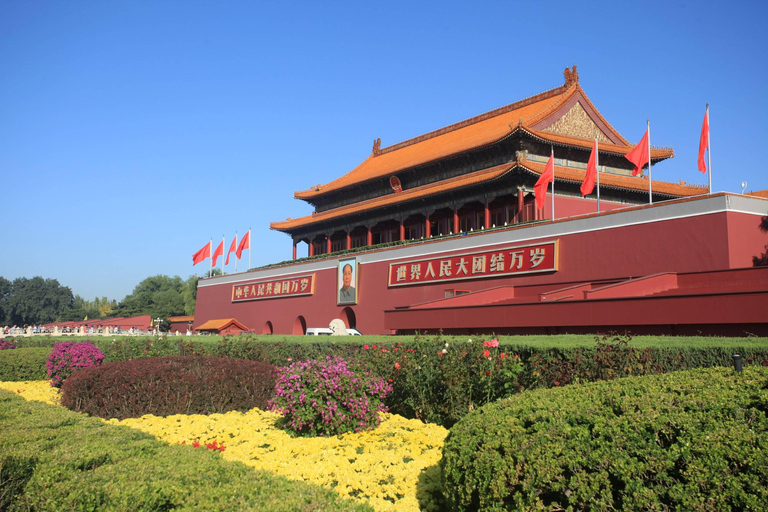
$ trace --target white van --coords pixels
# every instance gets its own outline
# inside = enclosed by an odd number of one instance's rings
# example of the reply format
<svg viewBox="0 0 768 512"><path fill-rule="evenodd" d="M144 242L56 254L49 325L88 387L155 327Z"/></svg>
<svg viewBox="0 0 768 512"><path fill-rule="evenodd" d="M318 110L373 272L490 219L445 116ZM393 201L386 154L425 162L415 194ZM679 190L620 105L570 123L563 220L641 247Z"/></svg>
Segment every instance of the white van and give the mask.
<svg viewBox="0 0 768 512"><path fill-rule="evenodd" d="M325 335L331 336L334 332L329 328L307 328L306 335L320 336ZM362 335L357 329L351 328L346 329L347 335Z"/></svg>

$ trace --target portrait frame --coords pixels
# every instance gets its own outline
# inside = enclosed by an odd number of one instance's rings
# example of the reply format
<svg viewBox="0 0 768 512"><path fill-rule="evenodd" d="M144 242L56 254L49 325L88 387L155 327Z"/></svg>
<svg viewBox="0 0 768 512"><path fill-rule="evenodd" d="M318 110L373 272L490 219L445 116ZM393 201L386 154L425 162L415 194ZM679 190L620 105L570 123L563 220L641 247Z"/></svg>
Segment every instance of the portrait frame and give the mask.
<svg viewBox="0 0 768 512"><path fill-rule="evenodd" d="M358 282L358 265L357 258L346 258L338 261L337 272L337 284L336 288L337 300L337 305L357 305L359 293ZM348 264L351 271L351 280L349 285L351 290L351 297L348 293L344 293L344 271Z"/></svg>

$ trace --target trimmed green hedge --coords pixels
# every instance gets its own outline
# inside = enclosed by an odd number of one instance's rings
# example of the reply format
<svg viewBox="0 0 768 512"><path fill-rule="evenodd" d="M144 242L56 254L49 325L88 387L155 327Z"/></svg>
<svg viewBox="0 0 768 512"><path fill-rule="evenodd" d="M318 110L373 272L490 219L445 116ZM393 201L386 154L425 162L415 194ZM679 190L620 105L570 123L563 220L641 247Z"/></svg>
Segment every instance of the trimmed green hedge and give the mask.
<svg viewBox="0 0 768 512"><path fill-rule="evenodd" d="M445 444L441 466L445 496L454 511L551 510L578 511L620 510L625 511L671 510L690 511L764 511L768 500L768 368L748 367L740 375L727 368L704 369L624 379L527 392L486 406L466 416L452 428Z"/></svg>
<svg viewBox="0 0 768 512"><path fill-rule="evenodd" d="M219 453L183 445L168 445L138 430L106 424L100 420L40 402L27 401L4 390L0 391L0 510L47 512L99 510L104 511L144 511L177 510L293 512L306 511L372 512L371 507L345 500L331 491L300 482L296 482L234 462L224 461Z"/></svg>
<svg viewBox="0 0 768 512"><path fill-rule="evenodd" d="M47 370L46 363L48 356L51 352L51 348L17 348L0 351L0 381L14 381L47 380Z"/></svg>
<svg viewBox="0 0 768 512"><path fill-rule="evenodd" d="M385 401L391 412L449 428L469 412L491 401L527 390L636 375L650 375L703 367L731 366L733 353L741 353L745 366L768 365L768 338L653 337L560 335L556 336L499 336L499 345L492 357L510 356L521 363L521 368L480 367L486 365L475 350L465 350L471 345L476 347L489 337L475 337L471 344L466 336L264 336L242 335L220 337L205 336L127 337L82 337L77 339L90 340L105 354L105 362L112 362L179 355L236 358L283 366L290 362L336 356L359 360L376 374L392 382L394 390ZM43 345L52 346L55 341L45 336L13 340L21 346Z"/></svg>

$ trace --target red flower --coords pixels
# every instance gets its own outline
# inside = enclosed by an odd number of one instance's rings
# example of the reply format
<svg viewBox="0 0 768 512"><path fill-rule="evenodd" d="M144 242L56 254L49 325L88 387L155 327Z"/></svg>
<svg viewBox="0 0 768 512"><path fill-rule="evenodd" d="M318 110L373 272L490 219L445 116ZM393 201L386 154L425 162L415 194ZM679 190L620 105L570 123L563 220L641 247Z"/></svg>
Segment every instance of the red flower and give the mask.
<svg viewBox="0 0 768 512"><path fill-rule="evenodd" d="M491 372L490 371L486 371L486 375L489 376L491 375Z"/></svg>
<svg viewBox="0 0 768 512"><path fill-rule="evenodd" d="M389 383L391 383L394 381L392 380L394 379L390 378L388 380Z"/></svg>
<svg viewBox="0 0 768 512"><path fill-rule="evenodd" d="M363 348L367 350L368 348L369 350L369 345L365 344Z"/></svg>
<svg viewBox="0 0 768 512"><path fill-rule="evenodd" d="M395 368L398 369L400 369L400 363L398 362L395 363Z"/></svg>
<svg viewBox="0 0 768 512"><path fill-rule="evenodd" d="M508 354L504 353L501 353L500 356L501 359L505 359L505 358L509 357Z"/></svg>
<svg viewBox="0 0 768 512"><path fill-rule="evenodd" d="M490 356L490 351L488 350L484 350L482 355L484 356L482 357L486 357L486 358Z"/></svg>
<svg viewBox="0 0 768 512"><path fill-rule="evenodd" d="M200 443L198 439L197 439L192 442L193 449L194 448L198 448L200 447Z"/></svg>
<svg viewBox="0 0 768 512"><path fill-rule="evenodd" d="M389 351L386 349L381 349L381 352L385 353Z"/></svg>

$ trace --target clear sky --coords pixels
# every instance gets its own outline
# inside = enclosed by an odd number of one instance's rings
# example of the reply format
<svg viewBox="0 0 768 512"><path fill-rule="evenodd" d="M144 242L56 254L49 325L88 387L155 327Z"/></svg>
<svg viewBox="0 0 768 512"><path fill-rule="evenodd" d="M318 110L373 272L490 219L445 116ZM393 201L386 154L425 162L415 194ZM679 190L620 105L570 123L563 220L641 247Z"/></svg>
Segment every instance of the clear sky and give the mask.
<svg viewBox="0 0 768 512"><path fill-rule="evenodd" d="M698 142L706 103L710 104L714 191L741 192L741 181L748 182L747 191L768 189L765 149L768 138L768 30L768 2L654 1L634 2L544 1L404 2L74 1L3 0L0 9L0 275L11 280L21 276L54 278L86 299L105 296L119 301L146 277L159 274L187 276L207 271L209 260L193 268L191 256L208 241L252 229L252 267L290 259L293 245L287 235L269 230L269 222L311 214L312 207L293 198L293 192L340 177L365 159L379 136L384 147L564 84L563 68L577 64L582 88L609 123L631 142L638 143L650 118L652 146L673 146L676 157L653 167L654 179L705 184L708 178L696 170ZM237 269L247 266L247 251Z"/></svg>

